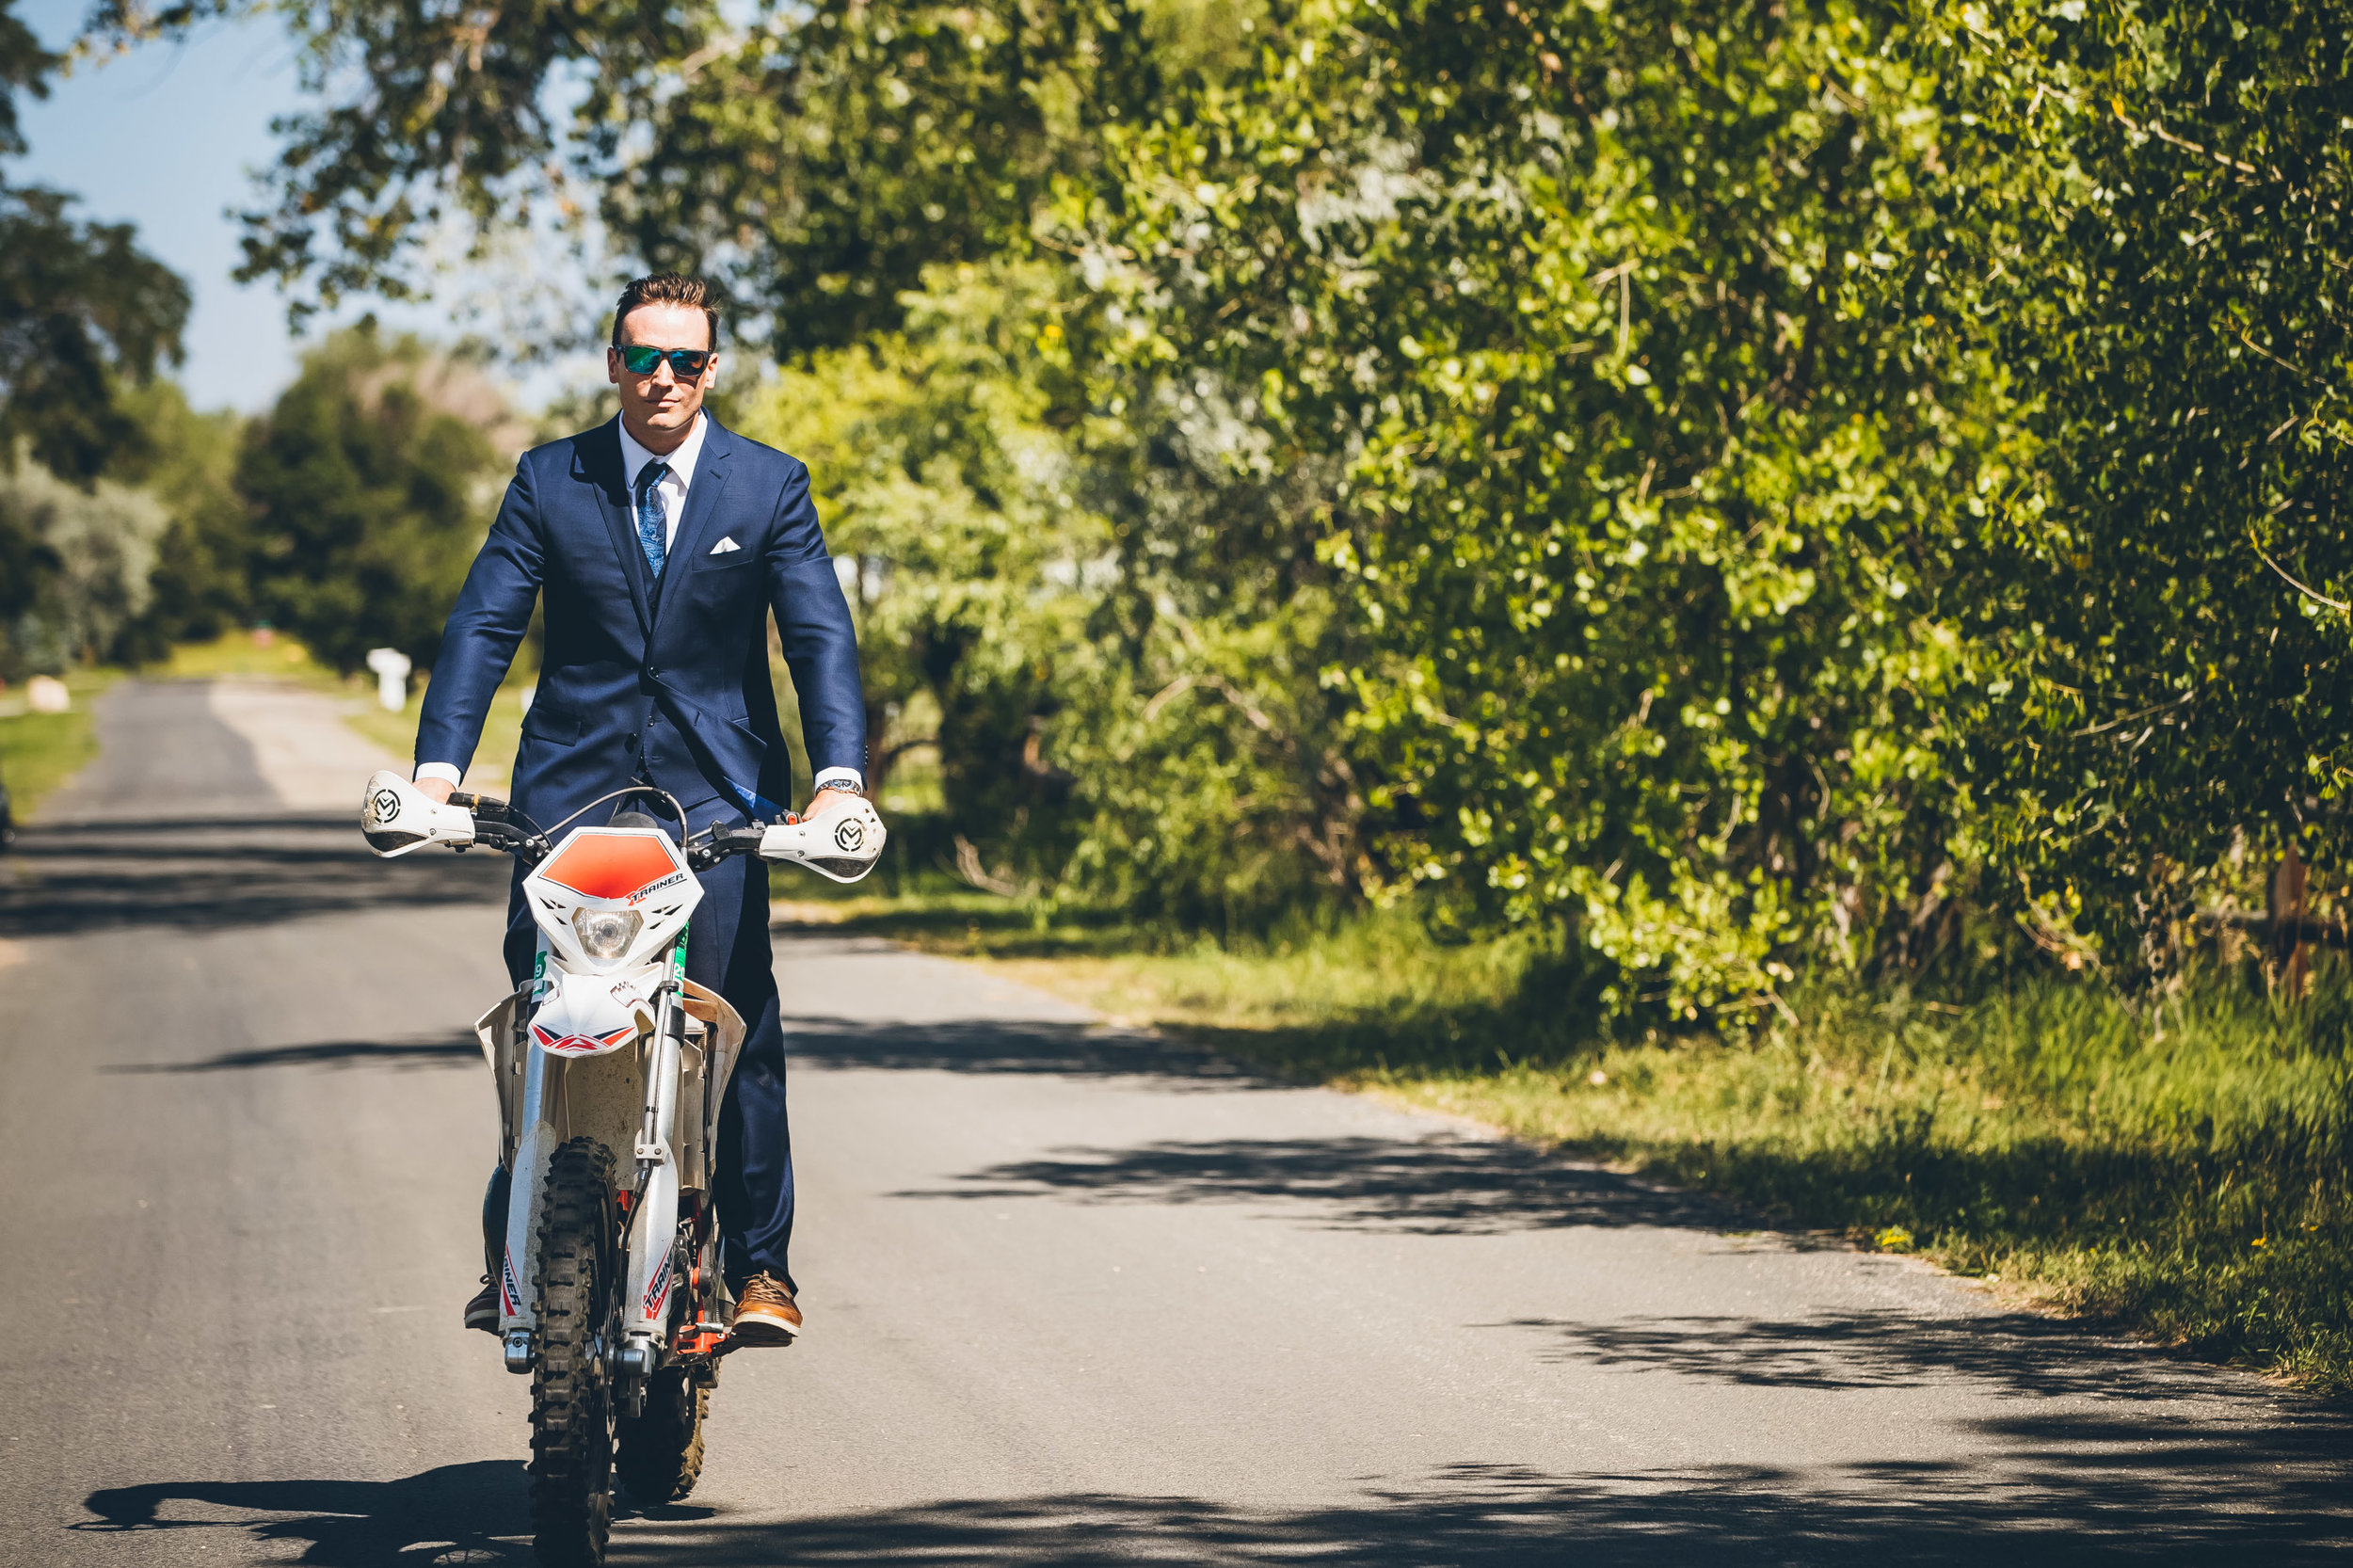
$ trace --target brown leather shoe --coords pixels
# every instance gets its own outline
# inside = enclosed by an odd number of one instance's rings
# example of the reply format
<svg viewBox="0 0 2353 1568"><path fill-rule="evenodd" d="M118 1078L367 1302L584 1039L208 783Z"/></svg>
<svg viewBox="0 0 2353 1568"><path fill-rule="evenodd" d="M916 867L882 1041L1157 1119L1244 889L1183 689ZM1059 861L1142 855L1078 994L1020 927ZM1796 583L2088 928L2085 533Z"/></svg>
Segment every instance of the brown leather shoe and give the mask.
<svg viewBox="0 0 2353 1568"><path fill-rule="evenodd" d="M493 1336L498 1336L502 1313L499 1290L489 1275L484 1275L481 1290L466 1304L464 1311L464 1326L469 1329L478 1329Z"/></svg>
<svg viewBox="0 0 2353 1568"><path fill-rule="evenodd" d="M790 1345L801 1332L803 1318L792 1294L783 1281L773 1274L762 1272L750 1275L738 1293L735 1316L726 1346L728 1350Z"/></svg>

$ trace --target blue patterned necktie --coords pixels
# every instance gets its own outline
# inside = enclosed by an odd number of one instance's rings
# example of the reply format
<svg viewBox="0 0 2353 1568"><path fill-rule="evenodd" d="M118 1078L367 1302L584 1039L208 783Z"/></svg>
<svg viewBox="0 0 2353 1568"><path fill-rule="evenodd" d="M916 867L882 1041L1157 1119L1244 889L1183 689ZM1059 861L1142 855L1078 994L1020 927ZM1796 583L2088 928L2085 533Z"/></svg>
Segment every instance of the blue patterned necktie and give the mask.
<svg viewBox="0 0 2353 1568"><path fill-rule="evenodd" d="M670 472L666 464L658 460L647 464L638 477L636 507L637 530L641 545L652 574L658 578L663 570L665 554L665 518L658 489L660 483Z"/></svg>

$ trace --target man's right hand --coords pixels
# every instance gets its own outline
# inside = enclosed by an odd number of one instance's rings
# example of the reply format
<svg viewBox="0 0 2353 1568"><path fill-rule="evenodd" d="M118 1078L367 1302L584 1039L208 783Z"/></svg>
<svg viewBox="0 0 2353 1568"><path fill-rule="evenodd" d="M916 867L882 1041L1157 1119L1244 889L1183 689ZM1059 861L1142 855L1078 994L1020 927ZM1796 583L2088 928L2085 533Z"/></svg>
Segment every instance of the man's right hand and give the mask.
<svg viewBox="0 0 2353 1568"><path fill-rule="evenodd" d="M437 804L447 804L456 789L449 781L437 777L415 779L415 787Z"/></svg>

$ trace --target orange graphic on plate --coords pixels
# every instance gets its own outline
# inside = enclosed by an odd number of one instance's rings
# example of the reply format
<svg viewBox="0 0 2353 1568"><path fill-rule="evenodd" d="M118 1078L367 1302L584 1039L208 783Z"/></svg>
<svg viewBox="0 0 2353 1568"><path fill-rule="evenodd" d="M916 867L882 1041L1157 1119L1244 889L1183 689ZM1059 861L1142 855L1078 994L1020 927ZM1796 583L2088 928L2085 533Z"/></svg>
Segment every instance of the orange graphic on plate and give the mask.
<svg viewBox="0 0 2353 1568"><path fill-rule="evenodd" d="M542 875L583 895L601 899L622 898L680 869L665 840L637 833L588 831L581 834L543 868Z"/></svg>

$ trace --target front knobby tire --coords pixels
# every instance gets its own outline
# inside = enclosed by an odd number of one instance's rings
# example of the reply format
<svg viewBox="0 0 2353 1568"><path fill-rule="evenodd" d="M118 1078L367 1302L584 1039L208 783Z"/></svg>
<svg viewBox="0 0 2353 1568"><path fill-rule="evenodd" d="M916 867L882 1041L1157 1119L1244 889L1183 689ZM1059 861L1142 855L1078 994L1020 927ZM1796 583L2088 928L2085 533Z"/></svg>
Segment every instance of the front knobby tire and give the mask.
<svg viewBox="0 0 2353 1568"><path fill-rule="evenodd" d="M534 1377L530 1506L537 1559L549 1568L598 1568L604 1560L611 1522L614 1466L614 1410L607 1355L618 1323L617 1208L614 1187L615 1157L603 1144L585 1137L568 1140L552 1155L541 1201L536 1288L538 1293L539 1344Z"/></svg>
<svg viewBox="0 0 2353 1568"><path fill-rule="evenodd" d="M685 1368L673 1365L658 1371L649 1383L642 1416L621 1418L616 1427L616 1465L620 1482L631 1499L641 1506L655 1506L686 1498L697 1481L704 1458L703 1423L709 1410L710 1384L692 1377Z"/></svg>

